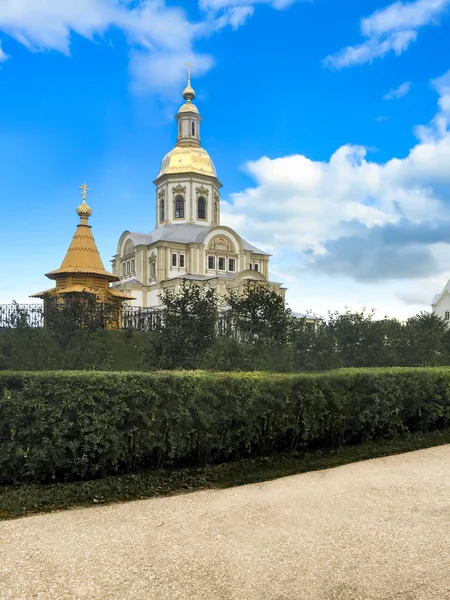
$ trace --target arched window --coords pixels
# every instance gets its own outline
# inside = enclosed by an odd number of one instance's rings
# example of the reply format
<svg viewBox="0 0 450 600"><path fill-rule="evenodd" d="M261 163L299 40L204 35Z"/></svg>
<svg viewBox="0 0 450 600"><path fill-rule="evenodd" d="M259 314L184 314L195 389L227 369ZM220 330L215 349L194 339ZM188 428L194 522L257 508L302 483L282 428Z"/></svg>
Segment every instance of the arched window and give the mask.
<svg viewBox="0 0 450 600"><path fill-rule="evenodd" d="M446 321L450 320L450 312L448 311L446 311L445 314L445 320L448 320Z"/></svg>
<svg viewBox="0 0 450 600"><path fill-rule="evenodd" d="M162 198L160 200L160 222L164 222L165 218L165 200L166 199Z"/></svg>
<svg viewBox="0 0 450 600"><path fill-rule="evenodd" d="M197 209L198 215L198 219L206 219L206 202L205 198L199 196L198 201L198 207L197 205L198 211Z"/></svg>
<svg viewBox="0 0 450 600"><path fill-rule="evenodd" d="M192 136L195 136L195 122L192 122Z"/></svg>
<svg viewBox="0 0 450 600"><path fill-rule="evenodd" d="M214 205L214 222L217 226L218 222L218 207L217 200Z"/></svg>
<svg viewBox="0 0 450 600"><path fill-rule="evenodd" d="M181 196L176 196L175 203L175 218L184 218L184 198Z"/></svg>

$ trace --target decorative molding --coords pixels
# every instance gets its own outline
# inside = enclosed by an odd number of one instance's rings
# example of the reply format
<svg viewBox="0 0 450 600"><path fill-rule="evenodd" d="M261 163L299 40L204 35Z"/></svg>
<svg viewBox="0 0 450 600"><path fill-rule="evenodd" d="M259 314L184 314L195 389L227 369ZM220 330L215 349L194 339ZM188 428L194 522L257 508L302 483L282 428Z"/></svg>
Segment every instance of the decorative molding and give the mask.
<svg viewBox="0 0 450 600"><path fill-rule="evenodd" d="M196 187L196 192L197 198L200 196L208 196L209 194L209 189L208 189L202 185Z"/></svg>
<svg viewBox="0 0 450 600"><path fill-rule="evenodd" d="M225 253L228 257L228 254L236 254L235 250L234 245L229 239L223 236L215 236L209 243L208 248L208 252L212 251L216 253L220 252Z"/></svg>
<svg viewBox="0 0 450 600"><path fill-rule="evenodd" d="M182 186L181 184L176 185L178 186L173 186L172 189L173 194L185 194L186 190L186 186Z"/></svg>
<svg viewBox="0 0 450 600"><path fill-rule="evenodd" d="M131 239L128 239L126 243L124 244L122 258L127 258L131 257L134 253L135 252L135 248L134 244Z"/></svg>

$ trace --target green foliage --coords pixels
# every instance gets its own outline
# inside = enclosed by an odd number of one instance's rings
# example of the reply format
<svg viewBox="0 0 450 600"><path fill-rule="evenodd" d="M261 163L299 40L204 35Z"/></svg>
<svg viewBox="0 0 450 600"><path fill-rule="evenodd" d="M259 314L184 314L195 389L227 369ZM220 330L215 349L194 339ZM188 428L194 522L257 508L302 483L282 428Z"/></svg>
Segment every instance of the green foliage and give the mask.
<svg viewBox="0 0 450 600"><path fill-rule="evenodd" d="M207 350L211 347L215 340L218 311L218 299L215 291L206 286L200 286L183 282L177 295L166 289L161 295L161 300L164 307L161 317L159 329L149 334L147 343L142 346L142 364L149 369L196 369L201 368L203 359Z"/></svg>
<svg viewBox="0 0 450 600"><path fill-rule="evenodd" d="M335 447L394 436L406 432L425 432L450 426L450 369L350 369L315 375L298 375L190 372L117 373L83 372L0 372L0 482L70 480L133 472L146 467L196 465L259 456L281 451Z"/></svg>
<svg viewBox="0 0 450 600"><path fill-rule="evenodd" d="M362 444L327 450L278 452L271 455L197 467L161 469L144 469L139 472L84 481L45 483L32 483L0 487L0 520L21 517L25 515L92 505L170 495L190 490L219 489L265 481L321 469L331 468L358 461L393 455L450 443L450 428L430 432L398 435L391 439L382 439Z"/></svg>
<svg viewBox="0 0 450 600"><path fill-rule="evenodd" d="M161 296L163 306L156 319L148 319L148 315L139 322L140 329L113 332L104 327L116 318L115 307L100 305L88 294L74 298L68 297L64 304L48 303L46 311L46 325L44 329L32 326L40 314L28 313L16 305L9 317L11 328L0 329L0 370L92 369L97 370L145 370L198 369L228 371L315 372L347 367L440 366L450 365L450 330L447 322L433 314L423 312L403 322L387 318L376 320L373 311L331 313L314 326L305 318L294 318L282 297L255 282L248 284L243 295L229 294L221 305L215 291L208 287L185 282L177 294L167 290Z"/></svg>

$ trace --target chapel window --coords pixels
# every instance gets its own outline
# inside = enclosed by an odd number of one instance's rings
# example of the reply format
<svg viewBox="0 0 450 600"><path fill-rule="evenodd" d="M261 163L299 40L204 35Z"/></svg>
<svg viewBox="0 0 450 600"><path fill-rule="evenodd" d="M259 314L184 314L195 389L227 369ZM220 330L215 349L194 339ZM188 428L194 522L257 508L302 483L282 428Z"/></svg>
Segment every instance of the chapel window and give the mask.
<svg viewBox="0 0 450 600"><path fill-rule="evenodd" d="M130 261L127 261L126 264L126 269L127 275L130 274Z"/></svg>
<svg viewBox="0 0 450 600"><path fill-rule="evenodd" d="M199 196L198 201L198 219L206 219L206 202L205 198Z"/></svg>
<svg viewBox="0 0 450 600"><path fill-rule="evenodd" d="M195 136L195 122L192 122L192 136Z"/></svg>
<svg viewBox="0 0 450 600"><path fill-rule="evenodd" d="M222 271L226 270L225 269L225 258L223 257L219 257L218 265L218 269Z"/></svg>
<svg viewBox="0 0 450 600"><path fill-rule="evenodd" d="M213 256L209 256L208 259L208 269L215 269L215 257Z"/></svg>
<svg viewBox="0 0 450 600"><path fill-rule="evenodd" d="M130 264L131 273L134 273L135 271L135 260L133 259L131 259Z"/></svg>
<svg viewBox="0 0 450 600"><path fill-rule="evenodd" d="M152 262L150 264L150 274L151 278L155 278L155 270L156 272L155 264L156 263Z"/></svg>
<svg viewBox="0 0 450 600"><path fill-rule="evenodd" d="M126 262L123 262L122 265L122 273L124 277L126 274Z"/></svg>
<svg viewBox="0 0 450 600"><path fill-rule="evenodd" d="M166 199L162 198L160 200L160 222L164 222L165 218L165 200Z"/></svg>
<svg viewBox="0 0 450 600"><path fill-rule="evenodd" d="M257 271L258 271L258 264L254 264L254 270Z"/></svg>
<svg viewBox="0 0 450 600"><path fill-rule="evenodd" d="M180 254L179 257L179 266L182 268L184 268L185 264L185 256L184 254Z"/></svg>
<svg viewBox="0 0 450 600"><path fill-rule="evenodd" d="M450 320L450 311L446 311L445 314L445 320L448 320L446 321Z"/></svg>
<svg viewBox="0 0 450 600"><path fill-rule="evenodd" d="M218 224L218 207L217 202L215 202L214 207L214 223L217 224Z"/></svg>
<svg viewBox="0 0 450 600"><path fill-rule="evenodd" d="M178 254L174 253L172 255L172 266L175 267L177 266L177 255Z"/></svg>
<svg viewBox="0 0 450 600"><path fill-rule="evenodd" d="M181 196L176 196L175 203L175 218L184 218L184 198Z"/></svg>
<svg viewBox="0 0 450 600"><path fill-rule="evenodd" d="M235 270L235 259L231 258L229 260L229 270L230 272L234 272Z"/></svg>

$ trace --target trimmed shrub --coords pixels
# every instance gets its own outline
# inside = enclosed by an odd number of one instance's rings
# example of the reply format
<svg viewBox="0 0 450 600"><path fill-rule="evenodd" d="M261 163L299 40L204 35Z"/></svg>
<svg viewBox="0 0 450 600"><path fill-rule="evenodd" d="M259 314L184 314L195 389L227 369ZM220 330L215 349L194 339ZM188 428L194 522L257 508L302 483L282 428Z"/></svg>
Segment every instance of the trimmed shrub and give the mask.
<svg viewBox="0 0 450 600"><path fill-rule="evenodd" d="M337 447L408 432L423 432L450 426L450 368L413 369L379 369L338 370L324 374L287 375L259 373L161 372L144 373L92 372L0 372L0 482L72 480L100 477L117 473L130 473L146 467L197 465L268 454L277 451Z"/></svg>

